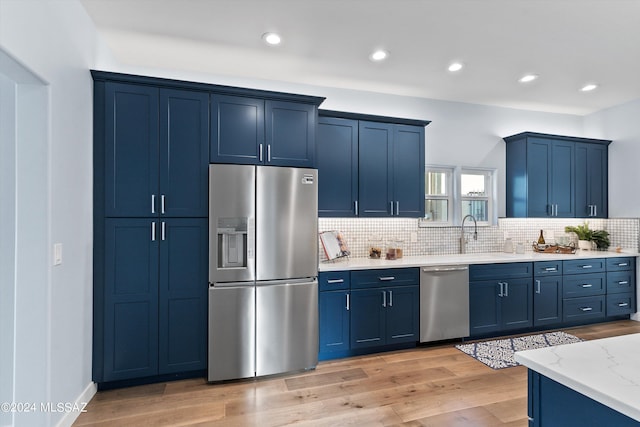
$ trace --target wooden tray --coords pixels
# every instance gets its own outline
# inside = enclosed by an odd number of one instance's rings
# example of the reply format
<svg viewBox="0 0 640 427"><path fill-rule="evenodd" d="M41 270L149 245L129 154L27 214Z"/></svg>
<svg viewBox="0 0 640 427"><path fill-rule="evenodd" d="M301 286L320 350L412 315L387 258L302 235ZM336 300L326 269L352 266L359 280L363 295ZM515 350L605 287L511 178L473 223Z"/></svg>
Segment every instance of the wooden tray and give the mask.
<svg viewBox="0 0 640 427"><path fill-rule="evenodd" d="M533 243L532 247L534 252L541 253L567 254L575 254L576 248L572 246L551 245L547 245L542 249L537 243Z"/></svg>

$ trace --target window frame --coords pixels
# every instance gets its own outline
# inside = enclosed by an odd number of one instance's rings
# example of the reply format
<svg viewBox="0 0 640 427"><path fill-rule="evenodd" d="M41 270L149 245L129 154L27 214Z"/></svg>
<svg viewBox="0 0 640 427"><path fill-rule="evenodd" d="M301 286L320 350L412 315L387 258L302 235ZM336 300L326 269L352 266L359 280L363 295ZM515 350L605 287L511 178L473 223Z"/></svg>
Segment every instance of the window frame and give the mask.
<svg viewBox="0 0 640 427"><path fill-rule="evenodd" d="M455 167L451 166L433 165L425 165L425 218L422 219L422 223L429 227L444 227L453 225L454 217L456 208L455 207L456 202L455 199L456 188ZM431 172L444 173L447 178L447 195L432 195L427 193L427 184L426 182L427 174ZM426 200L447 200L447 221L434 221L426 218Z"/></svg>
<svg viewBox="0 0 640 427"><path fill-rule="evenodd" d="M496 169L472 167L459 167L460 186L455 193L459 196L458 206L459 220L460 222L462 220L463 212L462 206L465 201L484 200L487 202L487 220L483 221L477 220L477 225L488 226L497 224L496 203L497 199L496 182ZM484 176L485 196L464 196L461 191L462 175L479 175Z"/></svg>

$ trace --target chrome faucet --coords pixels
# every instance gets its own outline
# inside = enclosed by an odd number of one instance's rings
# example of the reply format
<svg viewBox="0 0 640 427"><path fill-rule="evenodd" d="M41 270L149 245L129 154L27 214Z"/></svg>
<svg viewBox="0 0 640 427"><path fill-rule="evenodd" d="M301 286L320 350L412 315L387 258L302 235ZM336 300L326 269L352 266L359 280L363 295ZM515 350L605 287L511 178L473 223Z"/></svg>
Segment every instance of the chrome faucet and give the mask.
<svg viewBox="0 0 640 427"><path fill-rule="evenodd" d="M464 225L467 218L471 218L474 222L474 228L473 239L477 241L477 223L476 219L473 215L469 214L463 218L461 227L460 248L460 253L462 254L466 253L465 246L467 241L465 237L464 229Z"/></svg>

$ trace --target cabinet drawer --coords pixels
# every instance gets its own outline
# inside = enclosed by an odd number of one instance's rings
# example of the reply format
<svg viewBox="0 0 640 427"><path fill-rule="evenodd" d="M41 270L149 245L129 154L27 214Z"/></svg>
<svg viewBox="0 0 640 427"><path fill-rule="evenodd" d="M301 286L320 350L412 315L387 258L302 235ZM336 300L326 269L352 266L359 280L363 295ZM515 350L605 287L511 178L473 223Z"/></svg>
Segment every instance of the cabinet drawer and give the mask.
<svg viewBox="0 0 640 427"><path fill-rule="evenodd" d="M635 261L634 257L622 257L618 258L611 258L607 259L606 264L606 270L609 272L621 271L634 270L635 265L634 261Z"/></svg>
<svg viewBox="0 0 640 427"><path fill-rule="evenodd" d="M556 261L550 261L534 262L533 270L536 277L542 276L557 275L562 275L563 271L563 261L560 260Z"/></svg>
<svg viewBox="0 0 640 427"><path fill-rule="evenodd" d="M387 287L406 285L419 285L419 268L400 268L398 269L380 269L356 271L351 272L351 289L364 288Z"/></svg>
<svg viewBox="0 0 640 427"><path fill-rule="evenodd" d="M563 297L566 298L605 294L606 288L606 273L596 273L594 274L586 274L566 276L563 277Z"/></svg>
<svg viewBox="0 0 640 427"><path fill-rule="evenodd" d="M319 291L341 290L345 290L350 288L350 271L336 271L334 272L320 272L318 277L319 285Z"/></svg>
<svg viewBox="0 0 640 427"><path fill-rule="evenodd" d="M565 299L563 302L563 321L572 321L584 319L603 318L605 317L605 295L597 296Z"/></svg>
<svg viewBox="0 0 640 427"><path fill-rule="evenodd" d="M498 263L496 264L481 264L471 265L469 271L469 281L491 280L494 279L500 280L509 278L532 277L533 263Z"/></svg>
<svg viewBox="0 0 640 427"><path fill-rule="evenodd" d="M605 272L605 259L582 259L580 260L572 260L563 262L563 274L575 274L588 273Z"/></svg>
<svg viewBox="0 0 640 427"><path fill-rule="evenodd" d="M631 292L627 293L623 293L610 295L607 295L606 300L606 315L611 316L624 315L634 313L636 312L635 305L635 301L634 294Z"/></svg>
<svg viewBox="0 0 640 427"><path fill-rule="evenodd" d="M628 292L632 292L635 287L634 272L632 271L618 271L611 273L607 273L607 279L606 288L607 294L621 293Z"/></svg>

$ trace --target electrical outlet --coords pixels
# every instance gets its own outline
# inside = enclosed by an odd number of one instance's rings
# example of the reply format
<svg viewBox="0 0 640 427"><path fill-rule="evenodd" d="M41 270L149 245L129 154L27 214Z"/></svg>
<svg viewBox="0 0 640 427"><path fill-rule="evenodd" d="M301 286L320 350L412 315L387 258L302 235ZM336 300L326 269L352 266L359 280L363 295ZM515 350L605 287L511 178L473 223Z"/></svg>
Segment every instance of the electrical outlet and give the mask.
<svg viewBox="0 0 640 427"><path fill-rule="evenodd" d="M410 235L410 242L413 243L417 243L418 238L417 233L418 232L411 232Z"/></svg>
<svg viewBox="0 0 640 427"><path fill-rule="evenodd" d="M53 264L54 266L61 265L62 263L62 250L63 248L62 243L55 243L53 248L54 250L54 257Z"/></svg>

